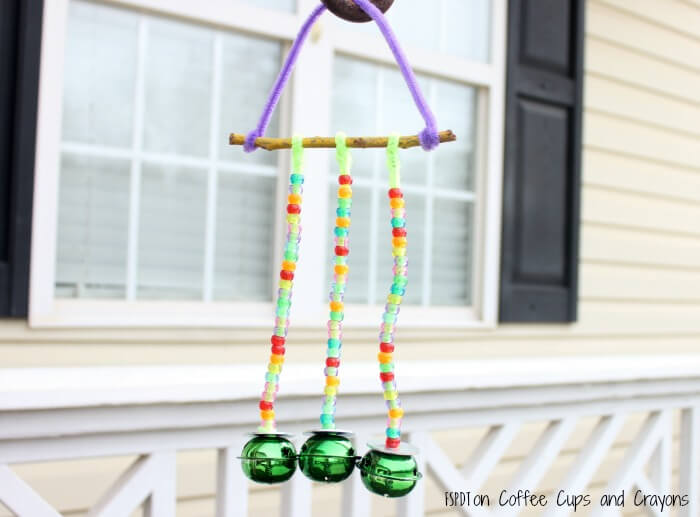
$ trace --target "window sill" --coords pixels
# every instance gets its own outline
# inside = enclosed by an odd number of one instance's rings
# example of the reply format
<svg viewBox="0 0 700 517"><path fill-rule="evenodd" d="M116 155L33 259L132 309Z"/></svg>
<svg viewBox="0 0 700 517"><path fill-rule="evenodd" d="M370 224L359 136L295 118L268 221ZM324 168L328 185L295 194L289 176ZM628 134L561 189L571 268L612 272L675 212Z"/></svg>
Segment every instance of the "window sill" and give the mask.
<svg viewBox="0 0 700 517"><path fill-rule="evenodd" d="M274 321L273 304L265 302L242 302L238 303L186 301L144 301L57 299L48 313L30 313L29 325L34 328L63 328L74 327L97 328L152 328L156 327L189 328L270 328ZM441 329L460 328L495 329L498 322L481 320L474 309L469 307L428 307L406 306L401 309L398 325L403 329L437 328ZM348 327L365 328L379 327L383 306L347 305L345 322ZM325 324L328 319L327 307L319 303L318 309L292 310L291 324L300 327L317 327Z"/></svg>

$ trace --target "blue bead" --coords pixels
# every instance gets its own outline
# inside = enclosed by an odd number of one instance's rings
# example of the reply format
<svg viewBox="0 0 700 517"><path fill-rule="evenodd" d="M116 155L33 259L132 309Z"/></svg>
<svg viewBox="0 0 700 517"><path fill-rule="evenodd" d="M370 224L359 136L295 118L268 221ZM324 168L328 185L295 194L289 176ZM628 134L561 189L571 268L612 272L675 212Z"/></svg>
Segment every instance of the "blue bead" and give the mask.
<svg viewBox="0 0 700 517"><path fill-rule="evenodd" d="M386 436L390 438L399 438L401 434L399 430L391 428L387 428L386 431Z"/></svg>

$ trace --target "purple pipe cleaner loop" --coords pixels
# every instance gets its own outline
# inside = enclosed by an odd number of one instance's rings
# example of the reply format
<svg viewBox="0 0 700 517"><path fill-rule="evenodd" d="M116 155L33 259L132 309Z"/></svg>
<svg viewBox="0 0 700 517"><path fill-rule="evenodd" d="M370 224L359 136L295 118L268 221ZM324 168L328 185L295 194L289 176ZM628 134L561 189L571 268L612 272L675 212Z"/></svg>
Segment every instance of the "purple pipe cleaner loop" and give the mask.
<svg viewBox="0 0 700 517"><path fill-rule="evenodd" d="M439 146L440 141L436 119L421 91L414 73L396 37L383 13L368 0L353 0L357 5L375 21L388 44L395 58L416 105L426 124L425 129L419 133L419 138L422 148L427 151L432 150ZM256 150L255 140L264 135L274 110L279 101L283 90L291 74L302 47L313 25L326 9L325 5L321 4L314 9L301 28L286 59L283 67L274 85L257 126L254 130L247 134L244 146L245 152L252 152Z"/></svg>
<svg viewBox="0 0 700 517"><path fill-rule="evenodd" d="M245 152L252 152L257 149L255 142L256 138L263 136L267 128L274 110L278 103L285 86L292 72L297 59L303 45L313 25L326 9L324 5L320 3L312 12L302 26L295 40L285 61L284 65L277 78L256 128L247 135L244 147Z"/></svg>
<svg viewBox="0 0 700 517"><path fill-rule="evenodd" d="M419 134L419 139L424 150L429 151L435 149L440 143L436 119L421 91L414 73L396 37L383 13L373 4L368 0L353 0L359 7L373 19L378 26L389 46L398 64L407 85L413 97L414 101L426 124L426 128Z"/></svg>

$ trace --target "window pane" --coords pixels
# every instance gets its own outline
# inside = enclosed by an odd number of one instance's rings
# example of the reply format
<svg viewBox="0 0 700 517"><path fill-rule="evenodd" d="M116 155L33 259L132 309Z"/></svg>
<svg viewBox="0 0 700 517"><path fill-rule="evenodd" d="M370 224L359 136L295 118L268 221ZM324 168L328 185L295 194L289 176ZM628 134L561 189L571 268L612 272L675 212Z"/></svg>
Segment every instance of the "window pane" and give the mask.
<svg viewBox="0 0 700 517"><path fill-rule="evenodd" d="M409 235L409 284L404 302L411 304L463 305L472 303L470 287L473 249L473 227L472 206L465 204L475 196L476 89L466 85L423 76L418 78L425 94L430 98L441 128L454 129L459 141L444 145L435 153L426 153L417 148L400 152L401 174L407 206L407 227ZM343 129L353 124L363 127L366 134L386 134L394 130L404 134L414 134L425 126L398 70L345 57L337 57L334 72L336 93L333 100L333 118L335 129ZM353 228L351 233L353 277L348 290L350 302L383 303L391 281L392 262L386 203L387 175L384 150L355 150L353 154L353 175L369 177L371 181L367 187L355 185L353 191L362 200L354 203ZM446 209L459 210L454 217L463 225L458 232L458 242L442 242L446 237L440 224L449 219ZM440 276L453 274L455 285L443 285L447 280ZM449 259L451 273L439 268ZM459 201L444 200L445 190ZM375 102L362 102L362 97L375 98ZM329 196L335 206L334 188ZM442 255L446 252L452 253L448 259Z"/></svg>
<svg viewBox="0 0 700 517"><path fill-rule="evenodd" d="M232 132L245 133L253 129L258 124L258 119L279 71L281 56L281 46L279 42L230 34L225 34L223 38L222 65L222 88L220 113L219 152L221 159L250 163L276 165L278 157L277 153L261 151L253 153L244 153L241 146L228 146L228 134ZM269 136L279 136L279 106L274 113L267 131Z"/></svg>
<svg viewBox="0 0 700 517"><path fill-rule="evenodd" d="M472 303L472 281L473 229L474 221L473 204L468 202L440 199L436 199L434 205L433 244L433 252L431 274L431 305L467 305Z"/></svg>
<svg viewBox="0 0 700 517"><path fill-rule="evenodd" d="M333 103L332 117L333 135L338 131L343 131L350 136L375 135L378 130L376 117L377 107L378 74L379 68L371 64L353 59L337 56L334 62L334 67L332 99ZM375 157L373 152L353 153L353 164L352 171L354 176L372 176Z"/></svg>
<svg viewBox="0 0 700 517"><path fill-rule="evenodd" d="M178 22L154 19L149 21L149 31L146 62L146 87L144 125L144 149L151 151L203 156L208 154L210 131L210 108L213 31Z"/></svg>
<svg viewBox="0 0 700 517"><path fill-rule="evenodd" d="M272 299L272 246L276 211L271 209L270 200L275 198L276 178L237 175L232 173L220 173L219 178L216 229L216 242L214 288L214 300L248 300L267 301Z"/></svg>
<svg viewBox="0 0 700 517"><path fill-rule="evenodd" d="M490 0L401 0L395 2L391 9L387 12L387 16L402 46L459 57L479 62L488 62L490 58ZM336 26L367 33L380 34L376 25L372 23L352 24L336 19Z"/></svg>
<svg viewBox="0 0 700 517"><path fill-rule="evenodd" d="M446 11L444 37L444 48L447 53L472 60L482 62L490 62L490 23L491 17L490 0L442 0Z"/></svg>
<svg viewBox="0 0 700 517"><path fill-rule="evenodd" d="M64 155L61 164L57 236L56 296L61 297L123 297L125 293L126 265L126 255L128 235L129 187L129 161Z"/></svg>
<svg viewBox="0 0 700 517"><path fill-rule="evenodd" d="M144 164L142 175L140 209L138 275L138 298L157 299L201 299L203 280L205 219L206 213L206 170L151 164Z"/></svg>
<svg viewBox="0 0 700 517"><path fill-rule="evenodd" d="M64 90L63 141L125 146L131 145L133 118L133 100L137 52L137 21L134 17L119 10L78 2L70 3L64 79Z"/></svg>
<svg viewBox="0 0 700 517"><path fill-rule="evenodd" d="M134 292L137 299L203 299L205 278L213 278L211 297L218 300L271 300L273 225L278 153L260 152L244 156L241 149L228 146L228 132L252 129L281 63L281 42L227 32L215 28L77 0L70 1L65 72L64 120L56 288L59 296L109 296L123 298ZM209 175L213 171L216 182L215 206L207 207ZM127 268L135 267L135 284L126 286ZM209 249L213 256L205 257L205 236L215 234ZM291 8L291 1L268 3L267 7ZM130 238L136 239L136 252L127 258ZM278 116L273 117L269 133L278 134ZM132 170L142 172L134 189ZM136 211L130 210L132 201L136 202ZM131 227L139 233L129 236Z"/></svg>
<svg viewBox="0 0 700 517"><path fill-rule="evenodd" d="M452 129L458 137L458 141L440 146L439 151L432 154L435 161L434 186L471 191L475 189L475 158L476 89L456 83L439 80L434 80L436 93L433 105L441 127Z"/></svg>

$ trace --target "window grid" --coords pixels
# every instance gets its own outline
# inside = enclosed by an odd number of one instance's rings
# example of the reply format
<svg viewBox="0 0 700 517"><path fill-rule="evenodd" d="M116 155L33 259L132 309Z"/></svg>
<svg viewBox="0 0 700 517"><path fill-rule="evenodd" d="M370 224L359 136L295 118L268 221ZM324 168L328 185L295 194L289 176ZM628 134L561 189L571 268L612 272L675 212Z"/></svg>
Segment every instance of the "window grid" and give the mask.
<svg viewBox="0 0 700 517"><path fill-rule="evenodd" d="M137 35L137 60L134 87L134 101L131 148L89 143L65 141L61 143L61 153L79 156L128 159L130 163L129 178L129 201L125 290L125 300L130 301L137 300L138 281L142 173L143 163L199 168L207 171L206 223L204 229L204 255L202 277L202 301L212 301L213 295L216 241L216 217L219 173L230 173L266 177L277 177L278 167L251 163L222 162L219 156L219 139L214 137L220 130L222 84L223 32L216 30L213 34L209 141L208 158L180 154L152 152L143 150L144 134L146 58L148 54L149 16L139 15Z"/></svg>
<svg viewBox="0 0 700 517"><path fill-rule="evenodd" d="M432 270L433 258L434 202L440 199L462 201L471 205L473 211L476 211L478 197L473 190L440 188L434 185L435 163L435 153L428 153L425 161L426 180L424 185L402 181L402 189L405 193L420 195L425 201L423 255L421 275L423 279L420 306L427 307L431 305ZM366 260L368 267L368 281L366 297L366 303L370 305L377 303L379 241L386 236L382 232L385 220L381 217L386 186L384 155L376 152L373 157L371 174L369 178L361 176L353 176L353 185L358 188L368 189L370 194L369 252L367 257L359 257L358 260ZM376 106L383 106L385 91L384 85L387 68L380 65L377 69L376 86ZM437 82L430 77L427 81L427 96L432 106L437 102ZM375 134L379 134L384 123L382 110L376 110L374 123ZM474 276L474 265L477 261L478 250L474 248L471 275ZM329 182L331 186L335 185L336 180L333 174L329 174ZM467 305L472 305L475 297L472 293L471 302ZM335 194L331 188L331 198Z"/></svg>
<svg viewBox="0 0 700 517"><path fill-rule="evenodd" d="M478 94L477 177L480 192L458 192L433 186L434 196L478 203L481 208L474 211L476 225L475 239L482 249L474 258L474 307L444 307L416 312L406 306L406 325L491 326L496 320L499 241L500 179L504 85L506 8L505 0L494 0L490 6L489 59L486 63L467 57L441 55L438 50L417 49L412 58L415 71L477 87ZM267 303L223 303L211 306L194 303L189 304L143 301L133 304L118 300L105 304L67 299L54 300L55 240L50 238L45 242L33 241L34 255L30 303L31 325L44 326L84 325L135 326L164 325L256 325L267 312ZM61 153L110 157L127 156L133 162L137 160L166 164L186 164L211 167L213 160L185 155L143 152L121 148L61 141L60 120L61 90L47 86L62 83L61 55L66 37L65 22L68 0L56 0L56 7L46 15L43 32L53 35L61 43L48 53L56 64L42 72L42 108L39 115L40 134L37 146L37 198L44 202L35 203L35 221L44 234L55 235L55 203L57 155ZM263 22L260 14L265 8L245 7L235 13L214 11L205 5L201 9L192 4L183 4L175 9L166 1L152 0L150 6L153 13L221 27L265 38L291 40L312 2L308 0L298 0L295 15L275 15ZM380 38L355 39L347 26L337 31L324 32L321 40L312 42L337 55L343 54L385 65L393 65L393 60ZM279 168L251 163L216 162L217 174L227 171L256 176L277 177ZM105 4L123 7L139 7L138 0L103 0ZM371 308L358 308L359 322L364 322ZM405 184L404 191L418 193L425 187ZM309 311L300 311L296 321L308 321L306 312L317 310L309 306ZM328 74L326 66L311 67L316 73ZM365 178L356 178L357 186L370 185ZM443 9L441 25L447 20ZM441 49L450 42L440 41ZM420 321L409 315L420 314ZM322 122L319 131L327 127ZM298 113L291 118L298 120Z"/></svg>

